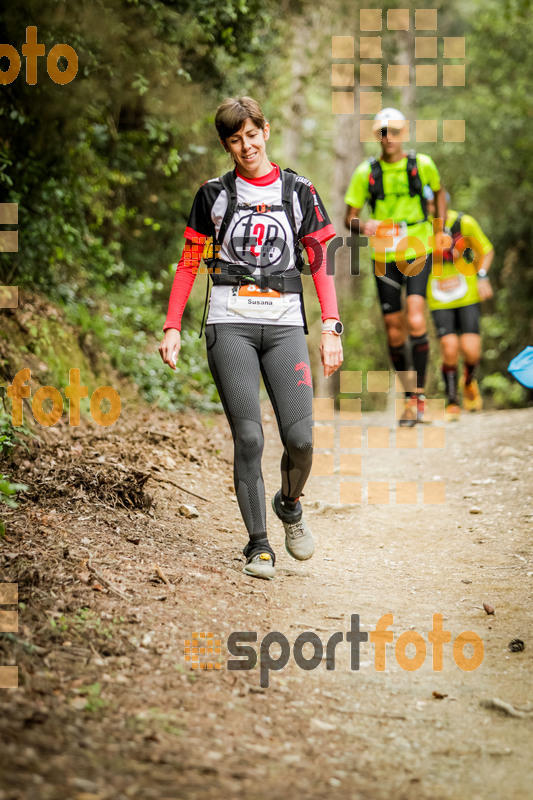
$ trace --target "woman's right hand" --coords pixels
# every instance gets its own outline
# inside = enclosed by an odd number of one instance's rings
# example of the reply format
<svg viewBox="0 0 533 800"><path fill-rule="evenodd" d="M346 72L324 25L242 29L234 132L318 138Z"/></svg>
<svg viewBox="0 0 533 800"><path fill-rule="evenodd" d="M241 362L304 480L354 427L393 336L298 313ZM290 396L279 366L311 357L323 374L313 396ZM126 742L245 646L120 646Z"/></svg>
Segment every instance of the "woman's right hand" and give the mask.
<svg viewBox="0 0 533 800"><path fill-rule="evenodd" d="M160 345L159 350L162 360L174 370L176 369L176 364L181 345L181 338L180 331L176 329L170 328L166 330Z"/></svg>

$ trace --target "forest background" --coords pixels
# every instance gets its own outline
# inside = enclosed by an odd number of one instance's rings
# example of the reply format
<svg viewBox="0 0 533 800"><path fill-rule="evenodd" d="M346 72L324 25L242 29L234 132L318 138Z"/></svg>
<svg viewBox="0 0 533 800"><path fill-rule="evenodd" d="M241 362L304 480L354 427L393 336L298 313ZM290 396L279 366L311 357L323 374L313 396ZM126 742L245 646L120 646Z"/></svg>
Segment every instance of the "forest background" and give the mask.
<svg viewBox="0 0 533 800"><path fill-rule="evenodd" d="M37 291L61 308L81 341L100 348L118 372L135 382L143 399L167 409L219 407L198 334L207 278L198 277L184 319L182 353L176 376L163 365L157 351L174 273L183 245L183 233L194 194L202 182L231 168L212 125L217 104L227 95L249 94L259 99L272 125L269 158L313 179L339 232L343 236L343 198L352 170L365 156L378 153L378 144L359 142L359 9L381 9L410 8L410 31L383 31L383 64L409 64L410 86L383 89L383 104L401 107L409 119L465 119L466 141L418 144L437 163L454 208L473 214L494 244L496 256L491 272L495 298L484 306L482 388L488 402L498 407L524 405L527 394L506 372L507 363L533 339L532 213L533 209L533 109L530 77L533 72L532 8L529 0L455 1L426 3L438 12L437 32L414 32L414 11L421 3L273 0L84 0L23 0L0 11L1 36L21 53L28 25L35 25L47 53L55 43L68 43L78 54L80 70L73 81L61 87L48 77L45 58L38 59L37 84L27 85L24 58L18 79L0 88L0 200L19 204L19 253L0 255L0 283ZM350 276L346 252L336 268L341 315L345 323L345 369L388 369L386 346L370 263L363 260L361 277ZM332 36L355 36L355 114L332 114ZM414 34L438 36L438 87L415 87L415 60ZM442 87L443 38L449 36L466 38L466 62L466 75L465 86ZM23 346L37 355L50 331L43 318ZM65 365L59 357L46 377L53 386L66 385ZM439 392L437 350L434 346L429 392ZM310 339L316 381L320 382L316 351L319 326L314 325ZM312 322L318 320L318 305L310 295L307 305Z"/></svg>

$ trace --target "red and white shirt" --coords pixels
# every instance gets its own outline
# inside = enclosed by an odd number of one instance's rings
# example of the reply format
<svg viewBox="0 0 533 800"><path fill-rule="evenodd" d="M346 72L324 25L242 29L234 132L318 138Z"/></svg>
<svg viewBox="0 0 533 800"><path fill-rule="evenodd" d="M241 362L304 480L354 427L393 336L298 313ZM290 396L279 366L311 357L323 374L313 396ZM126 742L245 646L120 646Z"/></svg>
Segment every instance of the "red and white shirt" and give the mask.
<svg viewBox="0 0 533 800"><path fill-rule="evenodd" d="M282 185L279 167L274 164L271 172L259 178L249 179L236 172L237 204L248 205L252 208L237 209L227 228L218 256L221 260L248 265L254 274L261 274L261 266L274 265L282 260L285 270L295 265L293 232L285 211L266 208L264 212L258 212L255 207L263 204L267 207L282 205ZM240 322L302 326L300 294L261 293L254 287L222 286L213 285L211 292L207 324ZM336 234L319 196L311 182L301 176L297 176L292 201L298 240L308 248L323 245ZM216 178L205 182L196 194L184 235L188 241L202 241L211 236L216 243L229 199L220 179ZM338 318L338 314L332 277L326 274L325 257L321 266L313 275L323 312L329 317ZM174 289L186 290L186 286L177 287L175 281L169 305L169 312L165 328L178 327L176 317L181 320L180 304L173 304ZM182 261L175 276L177 280Z"/></svg>

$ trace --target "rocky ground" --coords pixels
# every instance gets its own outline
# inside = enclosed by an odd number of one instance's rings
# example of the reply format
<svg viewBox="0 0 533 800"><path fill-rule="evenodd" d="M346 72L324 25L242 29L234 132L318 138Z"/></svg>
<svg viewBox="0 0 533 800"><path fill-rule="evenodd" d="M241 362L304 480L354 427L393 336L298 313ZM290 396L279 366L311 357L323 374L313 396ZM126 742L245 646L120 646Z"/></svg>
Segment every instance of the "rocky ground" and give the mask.
<svg viewBox="0 0 533 800"><path fill-rule="evenodd" d="M340 474L309 479L304 506L318 544L312 561L295 563L284 550L282 525L269 512L270 536L278 555L276 580L262 582L242 574L244 532L232 486L231 448L225 419L125 410L115 427L50 428L18 459L17 476L31 487L18 510L5 515L7 533L0 541L1 581L19 584L19 631L0 635L1 664L19 666L19 688L0 690L0 800L102 800L229 797L250 800L301 798L521 800L531 795L533 711L532 551L533 417L531 410L485 413L446 427L445 448L423 448L423 431L419 428L417 449L362 449L362 481L417 481L418 504L376 503L340 505ZM270 672L268 689L259 669L228 670L227 637L234 631L257 632L256 652L268 633L278 631L290 644L290 657L284 669ZM324 645L336 631L345 634L336 651L335 669L301 669L294 660L293 642L303 631L313 631ZM361 642L359 670L350 668L350 616L359 614L361 631L371 632L385 614L392 614L393 642L386 645L384 671L376 670L374 642ZM220 669L192 669L183 645L195 633L212 632L221 642ZM265 406L265 478L269 495L278 488L280 444L270 410ZM474 671L463 670L454 662L453 643L464 630L476 633L484 645L483 661ZM408 671L396 661L396 642L401 634L415 631L426 641L426 658L418 670ZM428 635L435 614L440 614L452 640L443 645L443 670L434 671ZM446 495L444 504L423 504L422 482L444 482ZM395 435L393 412L364 414L362 426L389 427L391 446ZM525 650L513 653L507 645L516 638L524 641ZM308 643L301 652L309 659L314 651ZM473 656L473 645L465 645L464 658ZM273 644L269 653L274 660L281 651Z"/></svg>

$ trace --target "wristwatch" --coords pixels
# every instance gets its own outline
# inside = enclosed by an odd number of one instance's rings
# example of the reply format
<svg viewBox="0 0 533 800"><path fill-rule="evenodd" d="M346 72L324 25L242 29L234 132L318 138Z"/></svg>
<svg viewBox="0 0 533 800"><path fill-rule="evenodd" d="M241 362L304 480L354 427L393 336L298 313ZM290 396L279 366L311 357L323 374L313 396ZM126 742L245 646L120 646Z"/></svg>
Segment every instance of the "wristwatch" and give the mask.
<svg viewBox="0 0 533 800"><path fill-rule="evenodd" d="M322 323L322 333L331 333L339 336L343 333L344 327L341 321L335 320L329 320Z"/></svg>
<svg viewBox="0 0 533 800"><path fill-rule="evenodd" d="M488 277L488 273L486 269L482 268L480 269L479 269L477 273L477 277L480 279L483 279Z"/></svg>

